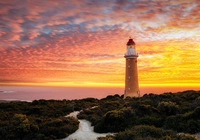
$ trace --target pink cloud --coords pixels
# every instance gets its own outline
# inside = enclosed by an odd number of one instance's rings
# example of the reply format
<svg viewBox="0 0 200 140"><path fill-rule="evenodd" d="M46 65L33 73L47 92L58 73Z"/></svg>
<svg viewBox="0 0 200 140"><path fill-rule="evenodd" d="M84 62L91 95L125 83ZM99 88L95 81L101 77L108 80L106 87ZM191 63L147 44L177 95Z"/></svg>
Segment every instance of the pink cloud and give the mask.
<svg viewBox="0 0 200 140"><path fill-rule="evenodd" d="M124 1L104 3L102 0L95 3L87 1L63 1L63 0L43 2L37 1L12 1L0 2L3 5L0 11L2 18L0 25L2 29L0 32L1 39L0 50L0 70L1 68L0 79L3 81L30 81L39 81L43 82L60 81L75 81L82 80L102 82L101 77L105 81L123 81L124 67L124 60L123 55L125 51L127 39L132 36L136 43L138 52L141 54L139 66L141 79L145 81L147 79L159 78L157 75L165 76L170 74L170 69L165 67L166 62L170 61L169 68L181 63L182 67L176 71L181 80L181 74L186 71L184 68L190 69L190 65L195 67L195 74L200 75L196 70L199 67L194 65L199 63L198 58L199 48L199 41L198 37L199 33L199 4L196 0L184 1L166 1L150 2L144 1L132 2ZM183 61L178 61L183 58L186 52L179 49L184 45L186 51L190 50L192 42L195 50L191 56L187 53L187 59ZM177 52L177 57L173 57L173 61L168 60L172 52ZM162 74L163 71L169 71L168 73ZM193 60L192 65L189 59Z"/></svg>

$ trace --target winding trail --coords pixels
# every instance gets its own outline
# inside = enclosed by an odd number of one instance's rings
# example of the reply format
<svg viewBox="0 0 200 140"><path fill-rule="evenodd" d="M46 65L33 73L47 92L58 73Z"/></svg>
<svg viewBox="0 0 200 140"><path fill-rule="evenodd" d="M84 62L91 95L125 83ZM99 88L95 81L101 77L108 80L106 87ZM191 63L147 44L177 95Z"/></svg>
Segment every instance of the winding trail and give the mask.
<svg viewBox="0 0 200 140"><path fill-rule="evenodd" d="M77 131L70 135L66 138L62 139L63 140L97 140L98 137L105 137L107 135L113 135L113 133L96 133L94 132L94 128L95 127L91 126L91 122L90 122L86 120L82 119L83 120L77 120L80 122L79 125L79 129ZM73 117L77 118L77 115L81 112L79 111L75 111L66 116L67 117Z"/></svg>

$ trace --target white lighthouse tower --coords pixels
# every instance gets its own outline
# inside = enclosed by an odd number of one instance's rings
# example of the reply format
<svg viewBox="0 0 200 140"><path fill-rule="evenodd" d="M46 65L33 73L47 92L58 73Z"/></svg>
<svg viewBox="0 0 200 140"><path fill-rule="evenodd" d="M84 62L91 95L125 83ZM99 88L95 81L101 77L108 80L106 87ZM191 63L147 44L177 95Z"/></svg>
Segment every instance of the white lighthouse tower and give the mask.
<svg viewBox="0 0 200 140"><path fill-rule="evenodd" d="M127 43L127 50L124 56L126 60L126 68L125 83L125 87L124 98L129 97L127 96L132 97L139 97L140 95L138 81L138 76L137 65L137 61L138 53L136 52L135 43L131 37Z"/></svg>

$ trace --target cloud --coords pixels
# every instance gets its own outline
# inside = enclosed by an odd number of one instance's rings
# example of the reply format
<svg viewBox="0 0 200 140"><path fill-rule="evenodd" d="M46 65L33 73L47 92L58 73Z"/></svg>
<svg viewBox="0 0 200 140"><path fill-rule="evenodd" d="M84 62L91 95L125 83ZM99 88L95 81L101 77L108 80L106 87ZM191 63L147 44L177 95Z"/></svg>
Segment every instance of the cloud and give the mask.
<svg viewBox="0 0 200 140"><path fill-rule="evenodd" d="M199 78L199 61L198 57L200 53L199 38L200 30L199 21L200 17L199 12L199 4L196 0L176 1L133 1L127 0L123 1L119 0L105 1L86 0L82 1L49 0L48 2L44 1L23 1L18 0L12 1L0 1L0 12L1 16L0 27L0 72L0 76L1 82L9 81L22 82L28 82L39 81L43 82L64 81L68 82L72 81L76 82L81 80L85 81L102 83L103 82L123 82L125 62L123 55L126 49L126 43L130 35L135 40L140 57L138 59L140 81L152 81L159 83L165 77L171 77L167 80L175 83L178 78L182 81L191 77L196 83L195 75ZM170 71L172 67L177 67L174 72ZM192 71L192 73L185 76L182 75Z"/></svg>

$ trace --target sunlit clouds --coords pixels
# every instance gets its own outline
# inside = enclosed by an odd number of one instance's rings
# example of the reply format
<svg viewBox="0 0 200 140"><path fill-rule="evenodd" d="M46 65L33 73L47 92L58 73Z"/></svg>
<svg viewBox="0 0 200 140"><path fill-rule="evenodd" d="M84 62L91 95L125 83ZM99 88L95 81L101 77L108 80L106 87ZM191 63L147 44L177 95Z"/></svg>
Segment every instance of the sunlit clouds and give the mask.
<svg viewBox="0 0 200 140"><path fill-rule="evenodd" d="M167 86L200 86L200 20L200 2L197 0L147 0L140 1L136 0L111 0L107 1L95 0L85 0L81 1L75 0L52 0L44 1L36 0L32 1L26 0L9 0L0 2L0 16L1 14L0 27L0 83L6 85L12 84L17 85L71 86L93 86L124 87L125 60L123 56L126 50L126 44L130 36L136 41L136 48L139 55L138 62L139 80L140 86L162 85Z"/></svg>

